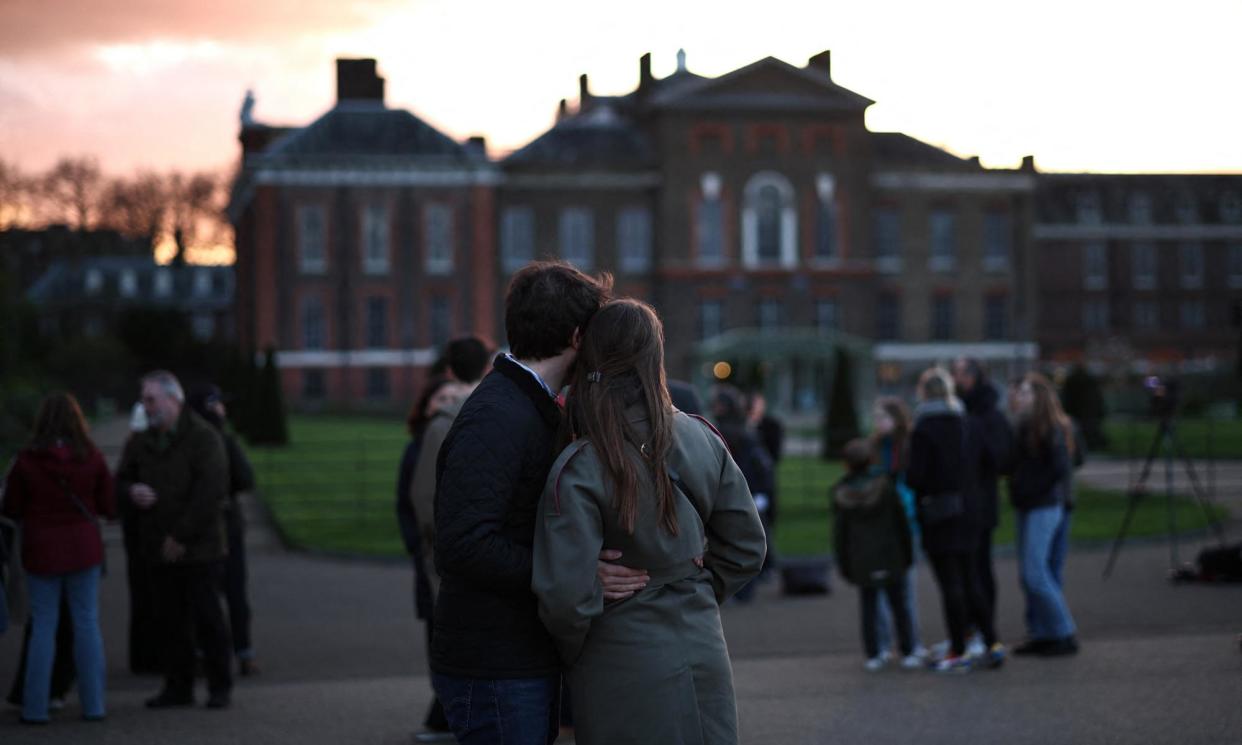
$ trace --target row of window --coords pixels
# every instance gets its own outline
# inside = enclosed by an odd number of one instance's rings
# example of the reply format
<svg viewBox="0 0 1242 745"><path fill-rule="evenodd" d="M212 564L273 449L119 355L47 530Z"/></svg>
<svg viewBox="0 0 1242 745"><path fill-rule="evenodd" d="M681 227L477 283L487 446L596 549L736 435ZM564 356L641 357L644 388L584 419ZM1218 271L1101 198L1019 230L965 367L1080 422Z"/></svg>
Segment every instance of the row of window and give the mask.
<svg viewBox="0 0 1242 745"><path fill-rule="evenodd" d="M392 219L388 206L373 204L362 207L360 224L361 272L370 275L384 275L390 271L392 261L390 248ZM424 271L433 275L451 274L454 268L453 233L453 209L444 204L429 204L424 206L422 213L423 244L425 248ZM325 274L328 270L325 209L320 205L303 205L297 208L297 227L298 261L300 271L309 274Z"/></svg>
<svg viewBox="0 0 1242 745"><path fill-rule="evenodd" d="M959 241L958 216L954 210L946 208L932 209L928 217L927 232L929 239L928 269L935 272L952 272L958 268ZM896 272L901 270L903 263L902 216L897 207L885 206L875 208L872 213L872 230L873 252L879 271ZM1008 268L1013 245L1013 226L1011 216L1005 212L988 212L983 217L983 270L988 271L1003 271Z"/></svg>
<svg viewBox="0 0 1242 745"><path fill-rule="evenodd" d="M616 223L616 242L618 249L618 270L624 273L640 273L650 270L652 258L652 221L650 209L643 207L625 207L618 212ZM593 210L581 207L568 207L561 210L558 217L558 248L560 257L585 271L591 271L596 267L595 218ZM501 220L501 259L504 272L514 272L537 258L535 217L533 208L525 206L514 206L503 209Z"/></svg>
<svg viewBox="0 0 1242 745"><path fill-rule="evenodd" d="M221 295L226 291L226 275L207 269L198 269L192 273L192 294L197 297L208 297L214 294ZM152 289L154 296L164 298L172 296L174 289L174 277L171 269L159 268L152 273ZM134 298L139 295L139 281L138 272L133 269L122 269L117 276L117 292L121 297ZM92 296L100 294L104 290L105 279L104 272L97 268L88 268L83 278L83 287L86 294Z"/></svg>
<svg viewBox="0 0 1242 745"><path fill-rule="evenodd" d="M1140 241L1129 245L1132 284L1134 289L1147 290L1156 289L1159 274L1157 244L1150 241ZM1108 245L1102 241L1092 241L1083 245L1083 285L1088 290L1107 289L1109 282L1109 256ZM1199 289L1204 286L1205 274L1204 247L1199 241L1182 242L1177 246L1179 269L1178 274L1180 286L1185 289ZM1242 243L1229 245L1227 249L1227 281L1230 287L1242 287Z"/></svg>
<svg viewBox="0 0 1242 745"><path fill-rule="evenodd" d="M1094 191L1083 191L1076 196L1074 208L1077 221L1086 224L1101 224L1104 219L1103 211L1099 193ZM1143 225L1152 224L1154 220L1154 208L1151 196L1143 192L1134 192L1127 197L1125 207L1125 217L1131 223ZM1226 223L1242 223L1242 196L1235 192L1227 192L1221 195L1217 203L1217 208L1220 221ZM1180 224L1193 224L1201 221L1200 204L1193 194L1183 194L1176 201L1174 207L1174 216Z"/></svg>
<svg viewBox="0 0 1242 745"><path fill-rule="evenodd" d="M875 337L879 341L894 341L901 339L901 307L899 295L893 293L881 293L877 299ZM949 295L936 295L931 302L931 338L936 341L952 341L957 339L956 312L956 299ZM992 295L984 298L984 337L988 340L1002 340L1008 338L1008 301L1004 295ZM701 301L699 308L700 337L707 340L726 331L724 300L715 299ZM756 327L762 331L777 330L784 326L784 304L779 299L761 299L757 306ZM836 299L826 298L816 301L814 310L816 327L822 331L834 331L841 328L840 308Z"/></svg>
<svg viewBox="0 0 1242 745"><path fill-rule="evenodd" d="M390 322L391 313L389 299L381 296L366 297L364 308L364 343L366 348L384 349L391 347ZM316 296L310 295L303 298L301 313L302 349L319 350L328 348L326 316L322 301ZM429 324L428 332L430 347L441 348L450 340L452 333L452 319L450 299L443 296L432 296L430 300L428 320Z"/></svg>
<svg viewBox="0 0 1242 745"><path fill-rule="evenodd" d="M375 401L387 400L391 394L390 372L388 368L365 368L365 394L368 399ZM327 390L326 381L326 371L322 369L311 368L302 370L301 375L301 399L309 401L322 400L326 395Z"/></svg>
<svg viewBox="0 0 1242 745"><path fill-rule="evenodd" d="M1102 299L1089 299L1082 304L1082 323L1084 330L1090 333L1105 333L1113 330L1114 326L1109 301ZM1135 331L1156 331L1162 328L1160 304L1154 301L1143 300L1133 303L1130 328ZM1182 330L1200 330L1206 328L1206 313L1203 301L1197 300L1185 300L1178 305L1178 328Z"/></svg>

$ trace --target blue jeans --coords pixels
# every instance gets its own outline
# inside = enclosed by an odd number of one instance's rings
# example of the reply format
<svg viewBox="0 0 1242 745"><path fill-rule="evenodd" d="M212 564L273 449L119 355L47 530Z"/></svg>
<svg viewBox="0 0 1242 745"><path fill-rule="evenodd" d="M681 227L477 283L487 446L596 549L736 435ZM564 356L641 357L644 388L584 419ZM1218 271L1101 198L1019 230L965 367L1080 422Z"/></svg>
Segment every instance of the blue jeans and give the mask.
<svg viewBox="0 0 1242 745"><path fill-rule="evenodd" d="M1060 567L1054 572L1054 553L1059 535L1068 527L1063 505L1056 505L1018 513L1018 546L1021 584L1026 598L1026 619L1029 638L1037 640L1060 639L1073 635L1076 629L1058 580Z"/></svg>
<svg viewBox="0 0 1242 745"><path fill-rule="evenodd" d="M488 680L461 678L433 673L431 681L439 699L443 704L450 726L460 745L551 745L559 733L560 676L525 679Z"/></svg>
<svg viewBox="0 0 1242 745"><path fill-rule="evenodd" d="M82 571L61 575L44 576L27 574L32 630L25 681L22 717L28 720L47 721L53 661L62 589L66 595L73 623L75 661L83 716L94 718L104 717L105 661L98 611L98 591L101 568L97 566Z"/></svg>
<svg viewBox="0 0 1242 745"><path fill-rule="evenodd" d="M917 573L918 559L921 549L918 537L914 536L912 542L914 560L907 573L903 598L910 622L911 640L916 650L922 647L918 618L917 597ZM886 595L881 593L876 627L878 647L881 652L890 651L893 647L893 614Z"/></svg>

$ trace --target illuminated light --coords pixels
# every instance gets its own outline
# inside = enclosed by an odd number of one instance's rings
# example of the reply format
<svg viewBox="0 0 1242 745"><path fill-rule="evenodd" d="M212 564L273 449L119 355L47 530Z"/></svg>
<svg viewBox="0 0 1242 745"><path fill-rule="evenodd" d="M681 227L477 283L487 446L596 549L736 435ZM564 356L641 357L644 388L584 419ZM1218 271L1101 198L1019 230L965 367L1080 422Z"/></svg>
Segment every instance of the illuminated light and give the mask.
<svg viewBox="0 0 1242 745"><path fill-rule="evenodd" d="M732 366L727 362L721 361L714 364L712 369L714 377L719 380L726 380L732 375Z"/></svg>

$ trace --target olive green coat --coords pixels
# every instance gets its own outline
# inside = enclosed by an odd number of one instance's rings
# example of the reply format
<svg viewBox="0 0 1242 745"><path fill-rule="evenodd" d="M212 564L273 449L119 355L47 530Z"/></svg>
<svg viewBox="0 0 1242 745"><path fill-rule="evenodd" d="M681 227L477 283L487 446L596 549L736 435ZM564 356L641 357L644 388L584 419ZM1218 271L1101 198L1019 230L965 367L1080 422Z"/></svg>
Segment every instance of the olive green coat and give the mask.
<svg viewBox="0 0 1242 745"><path fill-rule="evenodd" d="M767 550L763 528L744 478L718 434L706 423L677 411L674 422L674 445L667 464L691 493L688 498L676 489L678 534L674 536L659 526L651 474L641 471L637 520L632 536L621 527L597 452L583 439L569 446L554 464L541 500L535 537L532 587L538 598L541 618L557 643L566 668L574 711L576 743L733 745L739 740L731 668L718 606L758 574ZM628 599L606 604L596 574L596 556L604 548L621 550L620 564L649 570L649 586ZM648 426L644 413L629 416L638 433L645 436ZM702 555L703 569L693 562Z"/></svg>
<svg viewBox="0 0 1242 745"><path fill-rule="evenodd" d="M157 563L164 563L161 549L165 537L171 536L185 547L186 552L180 563L217 561L227 556L223 510L229 499L229 469L225 446L219 432L185 405L171 434L165 436L152 429L132 435L126 443L116 474L117 499L127 520L134 526L145 557ZM139 510L130 500L129 487L137 483L146 483L156 492L157 500L149 510Z"/></svg>

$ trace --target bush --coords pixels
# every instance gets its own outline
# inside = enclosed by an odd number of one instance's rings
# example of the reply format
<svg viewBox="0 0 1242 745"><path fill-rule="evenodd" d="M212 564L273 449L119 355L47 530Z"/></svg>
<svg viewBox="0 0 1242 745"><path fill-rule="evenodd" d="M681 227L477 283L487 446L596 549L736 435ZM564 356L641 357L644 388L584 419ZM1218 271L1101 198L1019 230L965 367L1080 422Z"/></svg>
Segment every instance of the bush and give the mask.
<svg viewBox="0 0 1242 745"><path fill-rule="evenodd" d="M1103 450L1109 445L1103 427L1103 422L1107 413L1101 382L1083 366L1079 365L1073 368L1065 380L1062 392L1062 400L1065 411L1077 421L1082 430L1089 450Z"/></svg>

